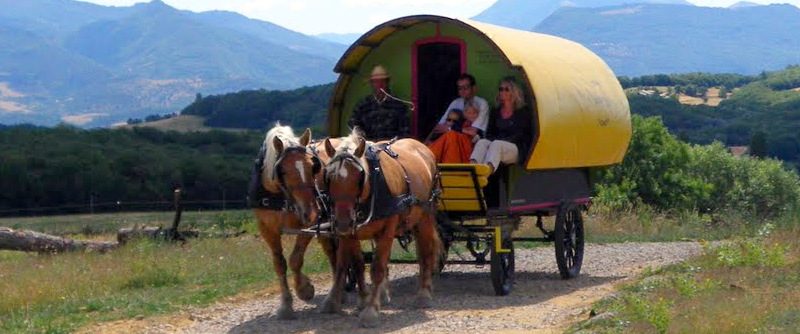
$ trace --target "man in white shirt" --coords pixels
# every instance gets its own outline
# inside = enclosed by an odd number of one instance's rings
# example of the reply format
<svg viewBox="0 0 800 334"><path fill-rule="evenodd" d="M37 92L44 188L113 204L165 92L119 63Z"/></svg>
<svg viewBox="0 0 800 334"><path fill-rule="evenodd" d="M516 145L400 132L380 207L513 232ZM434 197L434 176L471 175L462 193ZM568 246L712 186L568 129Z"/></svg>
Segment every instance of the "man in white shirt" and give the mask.
<svg viewBox="0 0 800 334"><path fill-rule="evenodd" d="M441 118L433 130L433 134L442 134L451 129L447 122L447 117L451 109L458 109L463 110L466 116L469 112L468 108L473 108L478 110L478 116L469 127L464 127L461 132L472 137L472 141L474 142L481 138L485 132L488 125L489 111L489 106L486 100L476 95L477 89L475 78L467 72L458 77L457 84L459 97L452 101Z"/></svg>

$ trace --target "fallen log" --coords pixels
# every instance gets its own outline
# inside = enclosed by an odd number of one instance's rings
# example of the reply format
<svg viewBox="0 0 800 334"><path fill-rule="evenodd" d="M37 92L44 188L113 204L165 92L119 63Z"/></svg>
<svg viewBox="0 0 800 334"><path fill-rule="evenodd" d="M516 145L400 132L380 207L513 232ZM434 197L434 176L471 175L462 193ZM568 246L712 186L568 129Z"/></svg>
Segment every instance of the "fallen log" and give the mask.
<svg viewBox="0 0 800 334"><path fill-rule="evenodd" d="M7 250L47 253L58 253L72 251L90 251L105 252L116 248L120 245L115 242L96 241L84 240L77 240L26 230L16 230L6 227L0 227L0 249Z"/></svg>
<svg viewBox="0 0 800 334"><path fill-rule="evenodd" d="M176 241L186 242L187 238L197 238L199 235L199 231L193 230L178 231L177 229L160 227L142 226L144 227L123 228L117 231L117 242L122 245L132 240L142 238L147 238L159 240Z"/></svg>

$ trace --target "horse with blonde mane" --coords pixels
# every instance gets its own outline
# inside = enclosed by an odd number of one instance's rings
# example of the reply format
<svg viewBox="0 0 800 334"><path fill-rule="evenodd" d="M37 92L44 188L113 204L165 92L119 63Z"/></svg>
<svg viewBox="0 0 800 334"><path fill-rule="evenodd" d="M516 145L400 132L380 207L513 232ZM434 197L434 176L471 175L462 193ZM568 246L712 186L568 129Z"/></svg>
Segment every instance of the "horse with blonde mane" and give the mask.
<svg viewBox="0 0 800 334"><path fill-rule="evenodd" d="M311 144L311 133L308 128L300 138L295 137L291 127L277 125L268 131L254 169L254 178L251 182L251 205L257 218L261 236L269 246L272 255L274 269L279 279L281 291L281 305L276 313L279 319L295 319L292 298L287 278L287 263L283 253L281 236L284 229L298 230L311 227L318 222L319 217L327 210L319 200L319 186L322 182L321 170L328 157L324 152L318 152L322 143ZM308 277L302 273L303 257L313 234L299 234L296 239L288 264L293 273L294 287L298 298L305 301L311 300L316 292ZM335 268L334 247L331 238L317 238L328 258L332 269Z"/></svg>
<svg viewBox="0 0 800 334"><path fill-rule="evenodd" d="M437 266L441 244L436 227L434 194L438 185L436 181L437 170L434 155L425 145L413 139L404 139L367 144L356 129L335 148L331 141L325 140L325 151L332 157L325 169L324 174L334 211L332 231L338 235L334 286L323 304L323 310L336 310L341 302L341 297L347 271L351 265L363 260L360 253L360 240L373 239L376 245L375 254L371 267L372 288L358 317L362 326L373 327L379 325L380 296L387 283L390 252L395 238L411 232L415 239L420 272L419 288L415 306L422 308L429 307L432 300L432 275Z"/></svg>

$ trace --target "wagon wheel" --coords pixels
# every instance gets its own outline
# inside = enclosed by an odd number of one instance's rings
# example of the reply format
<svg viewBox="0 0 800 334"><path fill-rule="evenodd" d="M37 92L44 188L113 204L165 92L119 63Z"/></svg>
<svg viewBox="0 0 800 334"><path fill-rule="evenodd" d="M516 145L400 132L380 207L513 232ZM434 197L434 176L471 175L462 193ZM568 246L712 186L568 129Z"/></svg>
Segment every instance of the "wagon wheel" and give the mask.
<svg viewBox="0 0 800 334"><path fill-rule="evenodd" d="M563 279L573 278L579 275L583 259L584 245L584 233L583 222L580 209L576 206L571 205L569 206L562 206L557 215L555 223L554 235L555 245L555 254L558 267L560 274Z"/></svg>
<svg viewBox="0 0 800 334"><path fill-rule="evenodd" d="M508 295L510 292L513 285L514 272L515 268L513 241L509 238L503 238L501 243L502 247L510 251L498 253L497 248L492 245L491 248L491 275L493 287L496 295L501 296Z"/></svg>

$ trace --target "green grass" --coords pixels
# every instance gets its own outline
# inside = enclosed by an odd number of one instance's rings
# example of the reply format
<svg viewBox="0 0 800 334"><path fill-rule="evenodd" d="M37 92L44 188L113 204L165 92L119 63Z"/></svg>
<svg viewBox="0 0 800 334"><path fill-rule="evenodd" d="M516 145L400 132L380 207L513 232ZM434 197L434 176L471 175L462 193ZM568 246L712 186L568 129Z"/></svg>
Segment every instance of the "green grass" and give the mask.
<svg viewBox="0 0 800 334"><path fill-rule="evenodd" d="M796 333L800 325L800 292L796 287L800 285L800 229L794 217L764 225L749 237L737 237L718 245L706 244L703 255L687 262L653 271L646 271L639 280L624 287L620 293L594 304L594 313L607 315L584 321L573 326L567 332L578 333Z"/></svg>
<svg viewBox="0 0 800 334"><path fill-rule="evenodd" d="M46 255L0 251L0 332L21 333L53 333L70 332L92 323L171 313L190 305L204 306L225 297L274 287L275 276L265 244L256 236L254 219L249 211L184 212L182 228L197 228L210 233L246 230L249 234L231 239L192 239L183 246L153 241L134 242L107 254L81 253ZM605 327L590 327L613 331L657 331L665 328L670 331L681 323L675 309L702 305L686 306L685 300L729 297L713 295L730 289L728 285L745 286L751 283L733 283L707 274L695 268L714 268L731 277L749 277L737 271L744 268L787 272L781 277L779 294L799 284L798 270L797 257L798 244L790 237L766 246L743 239L733 247L716 249L704 261L648 273L647 284L625 288L630 297L601 303L598 309L619 309L627 312ZM706 240L726 238L738 233L756 235L763 221L750 222L734 215L713 219L695 214L667 215L644 209L633 212L611 213L595 206L584 216L588 242L663 241L691 239ZM119 228L137 225L171 225L173 214L166 212L84 215L0 220L0 225L49 233L107 238ZM796 324L800 314L796 303L759 318L764 328L787 328L785 324ZM329 271L326 259L314 241L307 254L304 270L309 273L320 273ZM541 236L533 221L526 219L514 236ZM776 221L772 237L789 229L796 240L799 233L786 226L794 226L795 218ZM413 243L408 254L395 245L393 259L414 259ZM456 243L450 251L471 258L463 243ZM551 243L517 243L517 248L552 247ZM546 229L552 230L553 216L545 219ZM760 307L761 301L753 301L749 306ZM372 249L366 241L363 249Z"/></svg>
<svg viewBox="0 0 800 334"><path fill-rule="evenodd" d="M692 212L662 213L648 207L642 207L621 212L613 211L595 204L584 216L585 234L588 242L597 243L609 243L635 241L646 242L678 241L685 240L719 240L726 239L739 235L753 234L766 221L757 219L734 212L711 215Z"/></svg>
<svg viewBox="0 0 800 334"><path fill-rule="evenodd" d="M202 239L192 240L183 246L161 242L145 241L134 242L107 254L77 253L54 255L42 255L4 251L0 252L0 290L4 292L0 302L0 333L58 333L69 332L91 323L174 312L188 305L207 305L224 297L247 291L256 291L274 285L275 277L265 244L252 234L237 238L225 239ZM317 246L311 246L308 251L305 266L306 272L317 273L329 270L324 256Z"/></svg>

